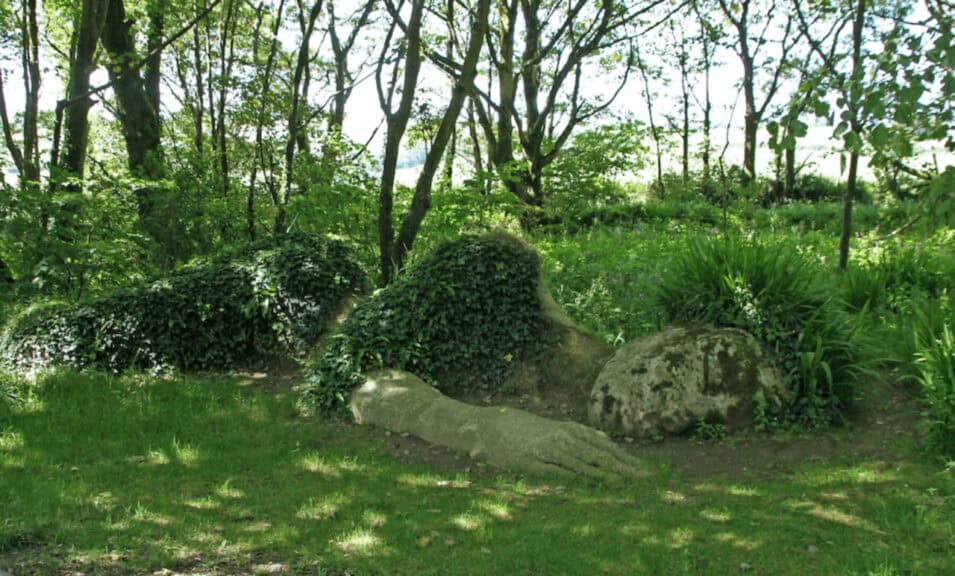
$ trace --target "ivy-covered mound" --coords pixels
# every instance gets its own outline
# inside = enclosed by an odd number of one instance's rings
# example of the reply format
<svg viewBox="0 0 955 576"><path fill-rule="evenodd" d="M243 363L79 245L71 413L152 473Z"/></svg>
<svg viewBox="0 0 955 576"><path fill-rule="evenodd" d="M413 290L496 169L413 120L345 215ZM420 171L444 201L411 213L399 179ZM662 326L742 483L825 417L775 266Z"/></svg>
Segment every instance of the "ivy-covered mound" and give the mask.
<svg viewBox="0 0 955 576"><path fill-rule="evenodd" d="M316 364L305 386L306 399L323 409L337 408L346 403L352 390L363 382L363 372L383 367L405 370L433 383L445 393L476 387L493 388L500 386L514 365L527 356L543 338L545 323L538 291L540 262L535 250L516 239L502 235L468 236L441 246L392 284L376 293L357 307L341 326Z"/></svg>
<svg viewBox="0 0 955 576"><path fill-rule="evenodd" d="M0 340L0 363L21 370L60 364L81 368L89 366L117 372L129 368L200 370L231 367L281 355L300 355L317 342L345 298L362 288L364 278L349 249L340 242L307 235L296 234L257 243L188 266L166 278L78 304L57 304L33 308L10 323Z"/></svg>

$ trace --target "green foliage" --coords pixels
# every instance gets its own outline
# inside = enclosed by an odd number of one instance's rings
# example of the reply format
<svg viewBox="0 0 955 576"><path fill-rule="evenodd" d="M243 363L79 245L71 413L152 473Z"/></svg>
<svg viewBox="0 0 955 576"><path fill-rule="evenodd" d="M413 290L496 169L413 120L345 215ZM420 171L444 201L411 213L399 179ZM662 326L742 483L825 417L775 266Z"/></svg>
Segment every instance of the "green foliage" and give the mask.
<svg viewBox="0 0 955 576"><path fill-rule="evenodd" d="M696 424L693 435L700 440L717 441L723 440L728 436L728 431L724 425L720 423L710 423L701 418Z"/></svg>
<svg viewBox="0 0 955 576"><path fill-rule="evenodd" d="M83 192L72 191L71 187L62 187L54 193L34 186L6 187L0 193L0 256L17 280L16 290L22 297L36 294L55 295L75 300L93 292L117 286L150 270L149 258L150 244L137 229L135 196L132 191L121 183L96 180L88 182Z"/></svg>
<svg viewBox="0 0 955 576"><path fill-rule="evenodd" d="M845 312L821 277L816 262L788 243L745 239L733 236L716 240L694 235L672 259L659 285L658 298L670 320L678 322L704 322L744 329L756 337L780 367L794 399L785 418L791 422L812 427L840 421L842 411L851 401L851 385L855 376L863 369L863 345L852 317Z"/></svg>
<svg viewBox="0 0 955 576"><path fill-rule="evenodd" d="M645 223L666 223L676 221L687 221L695 224L716 225L722 221L722 214L720 208L708 203L698 200L694 202L674 201L655 201L643 203L621 204L565 212L560 218L553 219L545 229L574 234L600 225L636 228Z"/></svg>
<svg viewBox="0 0 955 576"><path fill-rule="evenodd" d="M571 145L563 149L544 172L549 200L548 209L558 212L579 206L588 207L619 201L620 187L615 178L623 174L639 171L643 166L647 151L644 141L645 133L642 126L635 123L625 122L601 126L575 134Z"/></svg>
<svg viewBox="0 0 955 576"><path fill-rule="evenodd" d="M534 240L544 259L545 280L555 300L574 321L590 330L608 344L617 345L641 336L657 331L664 322L663 312L652 297L662 263L666 261L666 255L680 236L659 229L647 227L632 232L610 228L595 228L582 234L561 236L543 235Z"/></svg>
<svg viewBox="0 0 955 576"><path fill-rule="evenodd" d="M767 209L754 206L737 206L736 208L745 219L749 220L753 228L764 230L791 229L797 231L821 230L838 237L841 228L843 213L843 206L841 202L815 202L795 201L777 205ZM909 202L884 207L864 204L856 205L853 210L853 229L858 231L883 230L887 232L901 226L911 219L914 208Z"/></svg>
<svg viewBox="0 0 955 576"><path fill-rule="evenodd" d="M888 247L879 253L876 260L861 262L849 268L840 280L844 300L851 310L857 311L867 307L896 313L905 312L912 303L927 299L936 299L948 290L955 289L955 262L949 257L944 257L935 250L924 249L918 246Z"/></svg>
<svg viewBox="0 0 955 576"><path fill-rule="evenodd" d="M925 444L932 456L946 462L955 460L955 307L950 296L923 306L917 312L917 328L914 333L916 349L914 364L918 372L917 380L920 384L925 411L924 416L927 429Z"/></svg>
<svg viewBox="0 0 955 576"><path fill-rule="evenodd" d="M351 389L360 382L362 372L380 367L405 369L434 382L443 390L449 392L470 387L498 387L517 361L526 356L541 339L544 327L539 296L539 258L532 248L506 235L465 236L441 246L390 285L380 290L357 307L340 327L315 365L305 387L307 400L323 409L339 408L346 401Z"/></svg>
<svg viewBox="0 0 955 576"><path fill-rule="evenodd" d="M823 175L812 173L803 173L796 178L794 189L789 199L816 202L822 201L841 202L845 196L846 184L843 180L836 180ZM870 202L872 194L871 185L864 181L859 180L857 184L855 201L861 204Z"/></svg>
<svg viewBox="0 0 955 576"><path fill-rule="evenodd" d="M90 366L118 372L130 367L160 370L170 367L191 370L230 367L276 355L305 353L318 339L345 296L361 288L362 274L344 244L311 236L297 235L257 243L186 267L167 278L76 304L50 304L32 307L11 322L0 341L0 363L23 370L59 364L81 367Z"/></svg>

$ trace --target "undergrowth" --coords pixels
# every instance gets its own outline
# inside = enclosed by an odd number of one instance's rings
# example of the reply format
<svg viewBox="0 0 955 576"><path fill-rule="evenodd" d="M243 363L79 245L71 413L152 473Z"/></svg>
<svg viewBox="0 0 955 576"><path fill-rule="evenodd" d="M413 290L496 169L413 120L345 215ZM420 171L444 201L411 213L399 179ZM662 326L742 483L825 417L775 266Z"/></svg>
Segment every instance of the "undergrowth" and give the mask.
<svg viewBox="0 0 955 576"><path fill-rule="evenodd" d="M866 371L866 345L858 332L859 320L846 312L832 294L831 283L824 279L816 261L798 251L795 246L784 241L754 240L734 236L715 238L690 236L683 247L676 251L660 281L657 296L669 319L674 322L691 323L700 322L740 328L754 335L781 369L787 385L794 394L794 401L783 416L786 421L808 427L815 427L841 421L843 412L852 400L852 384L859 374Z"/></svg>

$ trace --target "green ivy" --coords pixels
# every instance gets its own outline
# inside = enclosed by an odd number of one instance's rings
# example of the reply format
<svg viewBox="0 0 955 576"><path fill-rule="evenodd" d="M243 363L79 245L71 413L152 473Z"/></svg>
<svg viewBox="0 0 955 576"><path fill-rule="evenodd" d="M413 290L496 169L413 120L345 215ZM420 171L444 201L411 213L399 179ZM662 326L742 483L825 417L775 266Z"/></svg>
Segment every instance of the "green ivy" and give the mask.
<svg viewBox="0 0 955 576"><path fill-rule="evenodd" d="M62 364L80 368L89 366L116 372L129 368L199 370L230 367L280 355L301 355L316 343L344 298L362 288L363 276L349 249L339 242L306 235L291 235L259 242L189 265L168 277L78 304L59 303L33 307L12 321L0 339L0 363L19 370Z"/></svg>
<svg viewBox="0 0 955 576"><path fill-rule="evenodd" d="M541 342L544 326L539 295L539 257L533 249L514 238L493 235L489 236L467 236L439 247L392 284L380 290L354 310L338 331L314 367L305 387L305 401L322 409L339 408L346 402L351 390L360 383L363 372L380 367L405 369L433 382L445 392L478 387L491 388L500 386L513 366Z"/></svg>

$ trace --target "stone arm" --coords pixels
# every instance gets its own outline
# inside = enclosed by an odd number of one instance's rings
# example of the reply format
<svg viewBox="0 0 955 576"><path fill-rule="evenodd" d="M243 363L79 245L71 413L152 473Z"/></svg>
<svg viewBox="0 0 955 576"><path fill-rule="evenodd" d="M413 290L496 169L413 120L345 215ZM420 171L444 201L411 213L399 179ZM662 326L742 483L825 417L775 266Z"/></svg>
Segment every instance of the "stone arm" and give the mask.
<svg viewBox="0 0 955 576"><path fill-rule="evenodd" d="M356 421L362 424L373 424L398 433L408 433L431 443L466 453L496 466L534 474L557 475L583 475L601 479L637 478L647 475L646 466L617 446L604 433L577 423L546 419L521 410L497 407L479 407L454 400L443 395L433 387L412 374L396 370L385 370L369 374L364 384L353 393L350 406Z"/></svg>

